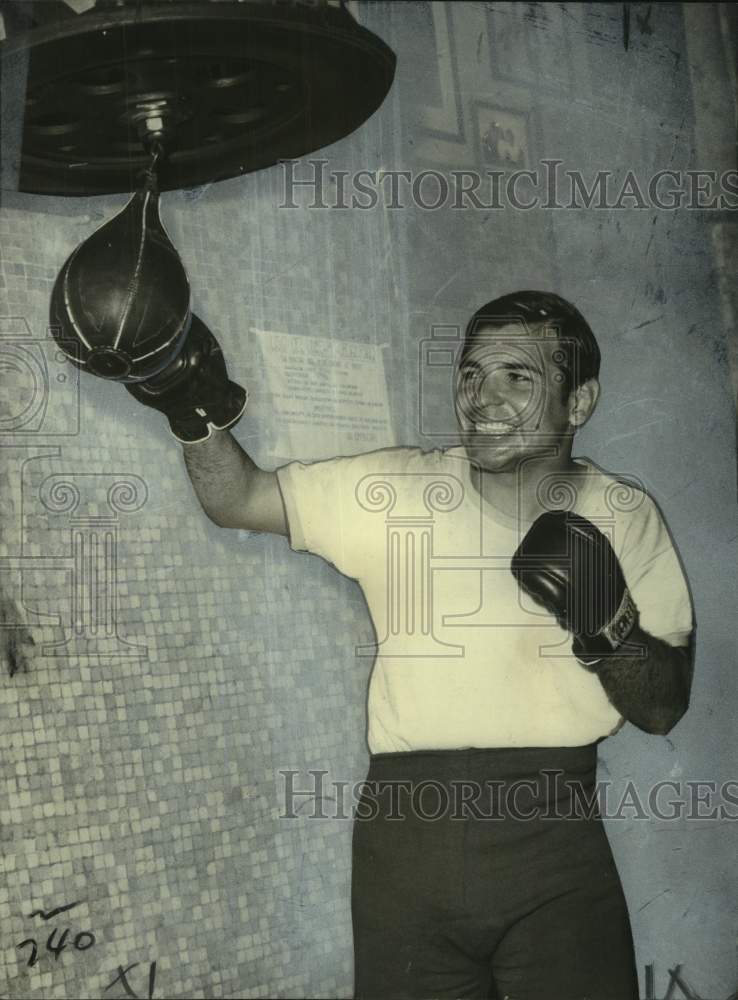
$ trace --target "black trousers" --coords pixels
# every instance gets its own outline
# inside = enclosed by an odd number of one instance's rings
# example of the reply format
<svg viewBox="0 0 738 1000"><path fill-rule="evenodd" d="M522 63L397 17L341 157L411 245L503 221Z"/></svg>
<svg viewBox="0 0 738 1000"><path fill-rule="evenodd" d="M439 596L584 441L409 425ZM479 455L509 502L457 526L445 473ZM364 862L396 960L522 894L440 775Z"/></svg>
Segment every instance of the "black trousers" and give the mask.
<svg viewBox="0 0 738 1000"><path fill-rule="evenodd" d="M355 997L359 1000L374 998L495 998L499 1000L639 1000L630 923L622 888L595 800L596 746L572 748L427 751L374 755L357 809L353 837L352 907L355 957Z"/></svg>

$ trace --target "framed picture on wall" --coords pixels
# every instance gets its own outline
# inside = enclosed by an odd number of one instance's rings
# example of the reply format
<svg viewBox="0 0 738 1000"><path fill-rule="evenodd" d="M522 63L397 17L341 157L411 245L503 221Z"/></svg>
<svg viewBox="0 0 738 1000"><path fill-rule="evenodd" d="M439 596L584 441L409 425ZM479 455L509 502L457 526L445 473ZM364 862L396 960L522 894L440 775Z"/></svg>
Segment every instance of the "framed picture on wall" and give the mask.
<svg viewBox="0 0 738 1000"><path fill-rule="evenodd" d="M435 59L429 58L429 65L433 65L436 85L425 92L429 102L423 104L421 120L424 131L438 138L463 143L465 139L463 112L456 51L452 5L430 2L413 5L419 8L426 8L423 18L428 20L433 36L435 51Z"/></svg>
<svg viewBox="0 0 738 1000"><path fill-rule="evenodd" d="M528 112L502 107L483 101L474 101L472 105L472 119L474 124L475 146L479 163L486 168L506 170L528 169L531 161L531 132Z"/></svg>

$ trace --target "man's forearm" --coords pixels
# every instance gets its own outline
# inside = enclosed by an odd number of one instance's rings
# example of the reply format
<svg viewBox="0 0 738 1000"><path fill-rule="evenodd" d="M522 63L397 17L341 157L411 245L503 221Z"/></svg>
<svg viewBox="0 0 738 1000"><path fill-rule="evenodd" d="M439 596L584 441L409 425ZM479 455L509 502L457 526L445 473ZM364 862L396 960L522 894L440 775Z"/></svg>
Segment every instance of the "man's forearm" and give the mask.
<svg viewBox="0 0 738 1000"><path fill-rule="evenodd" d="M596 666L596 672L610 700L626 719L646 732L664 735L669 732L688 708L693 658L693 647L674 647L635 626L628 639L629 651L641 650L641 655L605 656Z"/></svg>
<svg viewBox="0 0 738 1000"><path fill-rule="evenodd" d="M214 430L206 441L182 445L186 467L197 497L209 518L221 526L229 526L233 518L233 513L242 504L255 475L260 470L228 430L222 431Z"/></svg>

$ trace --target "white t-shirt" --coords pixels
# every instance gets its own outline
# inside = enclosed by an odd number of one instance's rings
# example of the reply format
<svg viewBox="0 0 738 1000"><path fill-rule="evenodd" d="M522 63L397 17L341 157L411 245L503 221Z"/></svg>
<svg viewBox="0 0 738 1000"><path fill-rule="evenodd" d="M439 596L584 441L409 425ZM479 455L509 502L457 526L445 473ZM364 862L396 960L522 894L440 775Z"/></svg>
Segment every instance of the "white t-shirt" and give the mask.
<svg viewBox="0 0 738 1000"><path fill-rule="evenodd" d="M474 747L583 746L617 730L623 721L595 675L582 667L571 652L571 637L551 615L521 591L510 571L510 560L531 523L505 517L483 501L470 479L470 462L464 447L425 452L415 448L394 448L307 464L293 462L276 470L288 519L291 548L318 554L362 586L376 632L377 646L355 649L357 655L376 656L368 697L368 742L371 753ZM593 522L610 539L638 610L640 626L647 632L674 645L686 644L694 622L687 584L660 512L648 494L603 472L595 464L579 459L575 486L554 477L542 483L538 492L544 507L572 509Z"/></svg>

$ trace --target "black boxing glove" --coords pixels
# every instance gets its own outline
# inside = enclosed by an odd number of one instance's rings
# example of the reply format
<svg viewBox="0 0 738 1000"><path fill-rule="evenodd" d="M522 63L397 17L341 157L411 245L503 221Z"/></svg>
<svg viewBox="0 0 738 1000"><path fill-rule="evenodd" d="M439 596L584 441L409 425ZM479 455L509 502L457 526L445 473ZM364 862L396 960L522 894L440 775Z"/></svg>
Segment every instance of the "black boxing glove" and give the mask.
<svg viewBox="0 0 738 1000"><path fill-rule="evenodd" d="M245 409L248 396L247 390L229 379L221 348L213 334L198 317L192 314L191 325L180 353L162 372L142 382L125 383L125 387L139 402L158 410L167 416L173 435L182 443L195 443L209 439L212 429L222 430L233 426L241 417Z"/></svg>
<svg viewBox="0 0 738 1000"><path fill-rule="evenodd" d="M555 616L561 627L574 634L572 649L579 662L593 668L601 658L616 651L625 641L637 622L637 610L626 585L620 564L607 538L587 519L566 510L544 512L532 525L512 558L511 570L522 590Z"/></svg>

